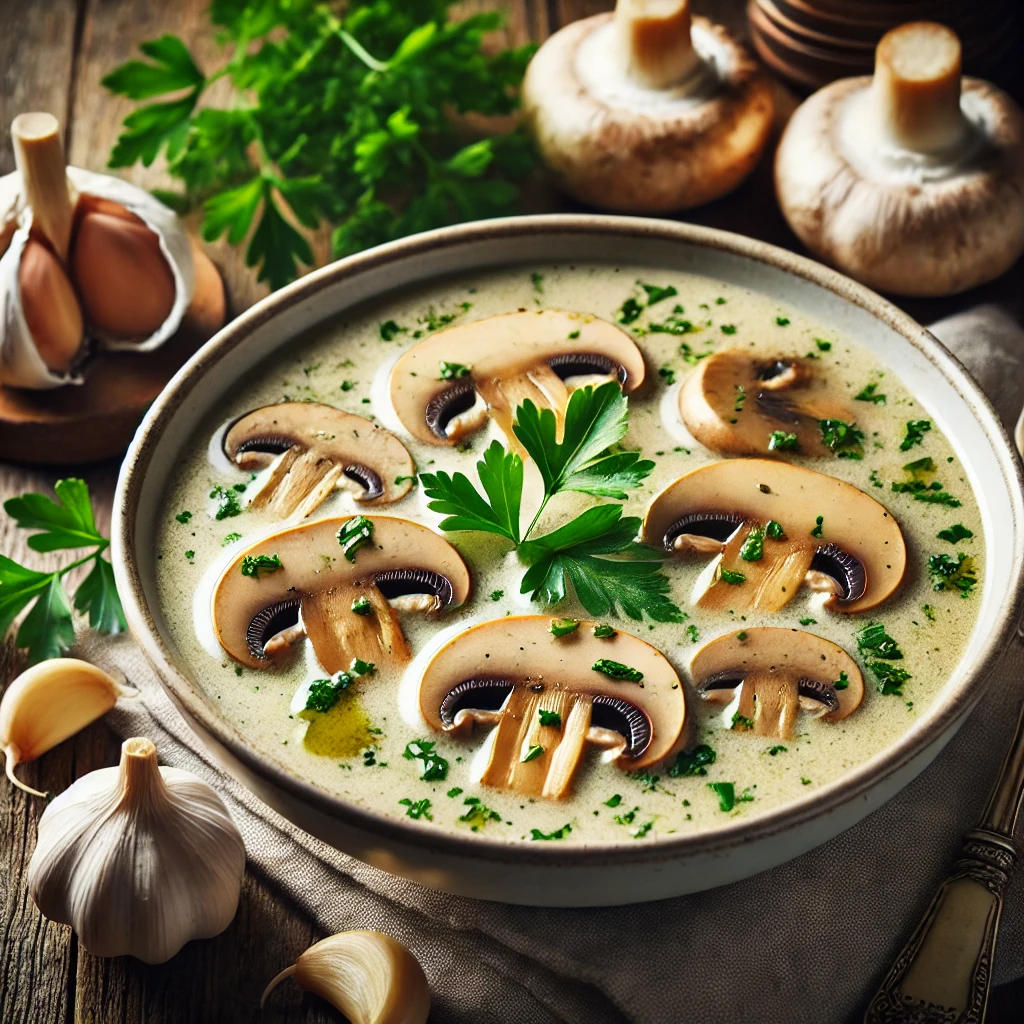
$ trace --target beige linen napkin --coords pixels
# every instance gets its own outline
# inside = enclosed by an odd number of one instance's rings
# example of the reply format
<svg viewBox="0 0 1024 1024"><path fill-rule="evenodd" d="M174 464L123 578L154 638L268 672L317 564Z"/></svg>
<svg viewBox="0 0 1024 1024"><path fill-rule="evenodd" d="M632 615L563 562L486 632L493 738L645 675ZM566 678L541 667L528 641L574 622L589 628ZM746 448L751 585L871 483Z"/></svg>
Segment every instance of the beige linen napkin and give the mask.
<svg viewBox="0 0 1024 1024"><path fill-rule="evenodd" d="M166 697L153 671L131 639L84 638L77 653L99 664L119 669L143 692L141 701L121 701L109 719L121 736L144 734L155 740L163 762L194 771L222 793L246 841L250 865L306 911L326 933L357 927L379 928L406 943L426 967L435 999L435 1024L612 1024L735 1024L740 1021L822 1024L847 1020L879 981L956 855L962 833L979 817L1013 728L1021 698L1024 653L1017 644L1004 658L982 704L933 765L906 790L858 826L796 861L719 890L650 904L588 910L519 908L448 896L384 874L325 846L289 824L216 768ZM1024 391L1019 385L1024 335L1011 315L996 307L983 307L939 322L933 330L966 362L997 403L1005 423L1013 425ZM1024 975L1024 869L1011 882L995 968L996 984Z"/></svg>

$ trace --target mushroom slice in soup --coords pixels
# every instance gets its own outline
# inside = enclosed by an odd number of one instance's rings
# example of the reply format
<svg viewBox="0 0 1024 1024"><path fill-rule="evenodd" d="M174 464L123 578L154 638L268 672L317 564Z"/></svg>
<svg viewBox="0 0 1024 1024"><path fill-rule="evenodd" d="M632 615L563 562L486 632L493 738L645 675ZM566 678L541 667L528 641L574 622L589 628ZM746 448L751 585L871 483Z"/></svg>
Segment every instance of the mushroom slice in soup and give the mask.
<svg viewBox="0 0 1024 1024"><path fill-rule="evenodd" d="M803 585L829 593L824 606L832 611L859 612L873 608L891 596L902 581L906 566L906 546L898 523L883 505L847 482L797 466L766 459L735 459L705 465L677 479L653 499L643 522L643 542L673 552L721 553L714 574L696 600L704 608L738 611L777 611L786 605Z"/></svg>
<svg viewBox="0 0 1024 1024"><path fill-rule="evenodd" d="M310 640L319 663L329 674L349 669L356 658L382 666L403 664L410 656L397 611L439 612L465 602L470 590L469 570L453 547L427 527L397 517L328 518L277 532L248 547L232 560L215 585L212 617L219 642L234 660L254 669L268 668L304 635Z"/></svg>
<svg viewBox="0 0 1024 1024"><path fill-rule="evenodd" d="M397 416L415 438L432 445L452 445L483 426L489 416L495 420L518 450L519 444L511 429L516 407L528 398L542 409L552 409L561 422L573 378L616 379L626 392L632 392L643 382L645 370L642 354L628 334L609 322L582 314L558 310L542 310L502 314L438 331L404 353L390 372L390 397Z"/></svg>
<svg viewBox="0 0 1024 1024"><path fill-rule="evenodd" d="M692 658L690 672L698 694L705 700L728 703L739 697L736 715L736 722L745 722L758 735L789 739L794 735L798 712L803 710L827 721L838 721L853 713L861 704L864 692L862 673L853 658L840 647L828 640L802 630L770 627L754 627L723 635L703 645Z"/></svg>
<svg viewBox="0 0 1024 1024"><path fill-rule="evenodd" d="M833 453L823 442L819 420L853 421L854 416L845 403L832 395L824 381L816 375L808 361L792 357L763 358L738 350L728 350L706 358L687 376L679 393L679 412L687 428L699 442L714 451L725 454L762 455L776 449L771 446L773 434L795 435L795 450L804 455L831 457Z"/></svg>
<svg viewBox="0 0 1024 1024"><path fill-rule="evenodd" d="M396 502L410 490L415 472L413 460L399 439L388 431L359 416L320 403L286 402L255 409L236 420L225 433L223 448L228 458L243 470L272 469L253 501L253 507L266 507L278 518L309 515L337 488L351 488L358 502L379 505Z"/></svg>
<svg viewBox="0 0 1024 1024"><path fill-rule="evenodd" d="M645 768L667 757L678 744L685 720L685 696L674 668L657 649L628 633L620 632L606 639L593 636L594 623L582 622L572 634L555 638L549 630L551 620L544 616L517 616L481 623L452 638L432 658L420 679L419 710L433 729L465 736L477 724L493 727L482 783L555 800L566 797L588 744L613 751L616 766L625 770Z"/></svg>

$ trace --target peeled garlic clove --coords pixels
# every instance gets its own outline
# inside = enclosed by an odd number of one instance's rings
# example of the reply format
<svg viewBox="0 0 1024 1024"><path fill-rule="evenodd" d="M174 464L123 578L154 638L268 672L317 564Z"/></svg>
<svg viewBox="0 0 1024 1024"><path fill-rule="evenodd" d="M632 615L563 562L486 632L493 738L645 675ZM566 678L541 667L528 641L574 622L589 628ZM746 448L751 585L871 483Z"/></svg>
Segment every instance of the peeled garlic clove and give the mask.
<svg viewBox="0 0 1024 1024"><path fill-rule="evenodd" d="M73 288L60 262L46 245L30 237L22 253L19 269L19 289L23 314L41 359L50 370L59 373L69 373L82 344L84 331L82 313Z"/></svg>
<svg viewBox="0 0 1024 1024"><path fill-rule="evenodd" d="M86 951L99 956L131 955L148 963L162 963L174 956L187 941L219 935L236 914L245 863L244 843L223 802L211 787L187 771L158 766L155 745L144 737L125 740L119 767L90 772L54 799L41 817L36 848L28 868L28 891L42 913L51 920L71 925Z"/></svg>
<svg viewBox="0 0 1024 1024"><path fill-rule="evenodd" d="M45 797L45 793L30 788L15 777L13 771L16 765L33 760L81 730L111 709L119 696L135 695L136 691L122 685L96 666L75 658L57 658L42 662L21 673L7 688L0 702L0 747L4 751L6 776L15 786L33 795Z"/></svg>
<svg viewBox="0 0 1024 1024"><path fill-rule="evenodd" d="M299 988L314 993L332 1004L353 1024L426 1024L430 1007L430 993L426 977L419 963L407 948L390 937L375 931L355 930L330 936L313 945L300 955L295 964L279 973L266 988L261 999L261 1009L271 991L285 978L293 976Z"/></svg>
<svg viewBox="0 0 1024 1024"><path fill-rule="evenodd" d="M136 216L108 201L100 209L89 209L88 197L83 196L79 204L79 213L71 249L71 273L90 325L107 337L122 341L149 337L167 320L174 305L175 281L160 247L159 237Z"/></svg>

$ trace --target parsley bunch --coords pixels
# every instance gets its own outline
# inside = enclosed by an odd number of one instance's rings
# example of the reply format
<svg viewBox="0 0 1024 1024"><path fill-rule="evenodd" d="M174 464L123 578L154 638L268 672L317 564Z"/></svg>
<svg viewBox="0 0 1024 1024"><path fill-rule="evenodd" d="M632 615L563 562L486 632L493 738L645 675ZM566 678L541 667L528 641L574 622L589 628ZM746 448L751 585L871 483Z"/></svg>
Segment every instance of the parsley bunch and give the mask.
<svg viewBox="0 0 1024 1024"><path fill-rule="evenodd" d="M75 638L72 603L61 579L74 568L92 563L92 568L74 594L73 609L88 616L91 627L103 633L116 634L127 628L109 561L101 557L110 542L96 529L88 488L84 481L72 478L58 481L54 488L57 500L33 492L5 501L4 508L20 528L39 531L29 538L28 547L37 552L91 548L89 553L61 569L50 572L40 572L20 565L8 557L0 554L0 639L5 635L15 618L25 609L31 606L16 635L16 646L28 649L30 664L60 656L70 648Z"/></svg>
<svg viewBox="0 0 1024 1024"><path fill-rule="evenodd" d="M228 60L216 70L202 70L179 38L169 35L139 45L147 61L129 61L102 79L107 89L135 100L152 100L129 114L108 162L114 168L151 164L163 151L170 174L182 183L184 191L155 193L180 211L201 203L204 211L202 234L208 242L225 235L233 246L249 240L245 258L274 289L296 277L299 263L312 264L315 258L307 237L295 225L311 230L326 222L334 227L331 250L336 258L416 231L510 212L519 194L514 182L531 171L535 157L519 131L469 142L452 122L451 114L507 115L518 105L516 91L533 50L530 46L487 55L480 49L485 34L501 26L501 14L489 12L449 21L450 0L352 0L342 8L308 0L213 0L209 13ZM223 77L230 81L234 93L224 108L207 105L207 89Z"/></svg>
<svg viewBox="0 0 1024 1024"><path fill-rule="evenodd" d="M476 466L483 495L463 473L422 473L420 477L431 510L446 514L439 527L445 531L476 531L500 535L512 543L529 568L522 579L521 592L548 606L562 602L570 585L584 608L595 618L616 612L640 621L645 614L655 621L680 622L683 615L669 597L669 581L661 571L661 559L635 542L642 521L637 517L623 517L623 505L600 503L548 534L536 535L536 527L551 498L565 490L622 500L648 476L655 465L637 452L612 450L627 433L628 401L614 381L596 388L586 387L573 391L566 409L562 441L557 440L555 413L526 401L517 408L513 432L538 467L545 487L543 497L525 532L520 526L523 483L523 461L494 440Z"/></svg>

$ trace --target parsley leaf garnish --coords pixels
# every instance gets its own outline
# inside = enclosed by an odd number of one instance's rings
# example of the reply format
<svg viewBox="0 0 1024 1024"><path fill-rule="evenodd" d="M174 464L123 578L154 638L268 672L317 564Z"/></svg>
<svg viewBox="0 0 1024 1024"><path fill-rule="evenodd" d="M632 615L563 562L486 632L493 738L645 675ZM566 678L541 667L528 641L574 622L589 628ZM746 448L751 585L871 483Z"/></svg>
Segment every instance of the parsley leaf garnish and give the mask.
<svg viewBox="0 0 1024 1024"><path fill-rule="evenodd" d="M425 781L436 781L446 779L449 771L449 762L435 751L436 741L424 740L414 740L407 744L403 753L405 759L418 761L420 766L420 778Z"/></svg>
<svg viewBox="0 0 1024 1024"><path fill-rule="evenodd" d="M930 421L926 420L919 420L906 422L906 431L905 436L900 445L900 451L906 451L916 445L921 445L924 434L932 429L932 425Z"/></svg>
<svg viewBox="0 0 1024 1024"><path fill-rule="evenodd" d="M959 592L961 597L965 599L969 597L977 581L974 559L959 551L956 562L946 554L932 555L928 557L928 568L934 591L951 590Z"/></svg>
<svg viewBox="0 0 1024 1024"><path fill-rule="evenodd" d="M938 539L946 541L951 544L955 544L962 540L974 538L973 532L962 525L962 524L958 523L950 527L942 530L937 535Z"/></svg>
<svg viewBox="0 0 1024 1024"><path fill-rule="evenodd" d="M409 817L417 820L423 818L433 821L430 811L432 801L428 798L423 798L415 802L408 798L403 798L397 802L407 807L406 814Z"/></svg>
<svg viewBox="0 0 1024 1024"><path fill-rule="evenodd" d="M692 776L701 776L707 774L707 767L715 762L717 755L714 749L705 744L701 744L690 750L679 751L675 761L668 769L669 776L674 778Z"/></svg>
<svg viewBox="0 0 1024 1024"><path fill-rule="evenodd" d="M877 405L886 404L887 396L877 392L878 382L873 382L866 385L853 399L860 401L869 402Z"/></svg>
<svg viewBox="0 0 1024 1024"><path fill-rule="evenodd" d="M69 478L57 482L53 488L57 501L41 494L30 493L5 501L4 508L20 528L37 531L28 540L28 547L37 552L90 548L90 553L53 572L39 572L20 565L8 557L0 555L0 638L4 635L20 612L30 608L14 639L18 648L27 648L30 664L62 655L72 646L75 636L71 601L61 581L71 569L92 563L92 569L75 591L73 609L88 616L91 627L103 633L115 634L127 629L109 561L101 557L110 542L96 528L87 485L81 479Z"/></svg>
<svg viewBox="0 0 1024 1024"><path fill-rule="evenodd" d="M277 554L268 555L244 556L241 563L240 570L242 575L254 578L259 578L261 572L269 574L282 569L283 565Z"/></svg>
<svg viewBox="0 0 1024 1024"><path fill-rule="evenodd" d="M798 436L794 433L776 430L771 433L768 441L767 448L770 451L795 451L799 449L799 441Z"/></svg>
<svg viewBox="0 0 1024 1024"><path fill-rule="evenodd" d="M754 797L747 788L738 796L735 791L735 784L731 782L714 782L706 784L718 797L720 811L731 812L737 803L753 801Z"/></svg>
<svg viewBox="0 0 1024 1024"><path fill-rule="evenodd" d="M533 827L530 831L532 841L552 841L564 839L571 831L572 827L571 823L567 823L558 829L546 834Z"/></svg>
<svg viewBox="0 0 1024 1024"><path fill-rule="evenodd" d="M849 423L836 419L823 419L818 421L823 444L838 457L859 460L863 458L863 449L864 433L853 423Z"/></svg>

